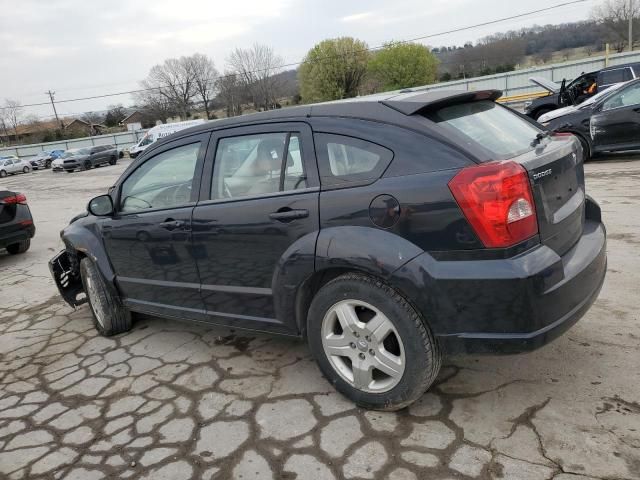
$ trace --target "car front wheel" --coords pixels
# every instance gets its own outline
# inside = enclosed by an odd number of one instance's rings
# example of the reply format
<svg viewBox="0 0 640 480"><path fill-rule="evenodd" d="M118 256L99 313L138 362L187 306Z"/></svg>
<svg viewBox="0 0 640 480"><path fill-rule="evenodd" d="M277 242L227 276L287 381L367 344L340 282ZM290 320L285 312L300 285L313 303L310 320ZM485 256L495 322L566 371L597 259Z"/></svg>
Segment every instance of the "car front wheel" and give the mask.
<svg viewBox="0 0 640 480"><path fill-rule="evenodd" d="M116 165L117 161L117 157L115 156L111 156L109 160L109 165Z"/></svg>
<svg viewBox="0 0 640 480"><path fill-rule="evenodd" d="M27 172L28 174L30 170L28 166L27 168L26 165L22 170L22 172L26 174Z"/></svg>
<svg viewBox="0 0 640 480"><path fill-rule="evenodd" d="M7 176L7 172L4 170L0 170L0 178L3 178Z"/></svg>
<svg viewBox="0 0 640 480"><path fill-rule="evenodd" d="M131 329L131 314L122 304L119 297L113 294L107 287L100 273L94 263L88 258L83 258L80 263L80 271L83 285L94 319L94 324L99 333L105 336L110 336L127 331Z"/></svg>
<svg viewBox="0 0 640 480"><path fill-rule="evenodd" d="M432 333L418 313L398 292L379 280L360 274L346 274L331 281L321 288L311 303L308 320L308 340L311 351L325 377L343 394L364 408L391 411L401 409L418 399L435 380L441 366L441 354Z"/></svg>

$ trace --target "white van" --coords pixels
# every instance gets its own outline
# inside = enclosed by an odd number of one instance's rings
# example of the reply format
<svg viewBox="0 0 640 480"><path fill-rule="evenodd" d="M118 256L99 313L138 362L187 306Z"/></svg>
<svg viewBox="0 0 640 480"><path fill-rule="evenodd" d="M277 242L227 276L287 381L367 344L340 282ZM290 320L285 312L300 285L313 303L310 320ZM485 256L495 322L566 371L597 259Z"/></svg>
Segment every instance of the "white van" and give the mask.
<svg viewBox="0 0 640 480"><path fill-rule="evenodd" d="M178 131L191 127L205 123L205 119L197 119L188 121L165 124L158 125L148 130L141 140L136 144L129 148L129 155L131 158L135 158L153 143L158 140Z"/></svg>

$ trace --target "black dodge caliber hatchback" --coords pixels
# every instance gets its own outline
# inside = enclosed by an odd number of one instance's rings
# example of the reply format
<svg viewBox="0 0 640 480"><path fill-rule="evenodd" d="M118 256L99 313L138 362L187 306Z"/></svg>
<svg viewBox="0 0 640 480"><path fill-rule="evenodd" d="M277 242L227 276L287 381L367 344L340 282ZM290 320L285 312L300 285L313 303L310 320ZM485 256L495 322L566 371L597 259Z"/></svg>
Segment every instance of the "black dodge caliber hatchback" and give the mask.
<svg viewBox="0 0 640 480"><path fill-rule="evenodd" d="M563 333L585 313L599 293L606 271L606 238L598 204L584 193L583 152L574 136L550 136L525 119L495 102L501 91L472 92L440 91L391 94L279 110L212 122L173 134L154 145L129 166L109 193L90 200L87 214L76 219L61 233L66 249L49 262L62 296L73 306L88 300L100 334L111 335L130 330L132 312L306 338L323 374L338 390L363 407L388 410L399 409L418 399L436 378L444 352L513 353L537 348Z"/></svg>

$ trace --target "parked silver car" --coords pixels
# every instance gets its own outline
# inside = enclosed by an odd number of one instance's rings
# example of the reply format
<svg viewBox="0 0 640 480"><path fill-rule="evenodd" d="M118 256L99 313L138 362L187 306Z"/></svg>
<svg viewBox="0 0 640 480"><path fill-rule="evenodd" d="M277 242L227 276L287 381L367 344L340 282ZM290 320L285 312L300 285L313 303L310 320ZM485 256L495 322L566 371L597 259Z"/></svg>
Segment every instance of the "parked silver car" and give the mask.
<svg viewBox="0 0 640 480"><path fill-rule="evenodd" d="M24 173L28 173L32 170L29 162L20 159L14 156L4 156L0 158L0 178L6 177L9 174Z"/></svg>

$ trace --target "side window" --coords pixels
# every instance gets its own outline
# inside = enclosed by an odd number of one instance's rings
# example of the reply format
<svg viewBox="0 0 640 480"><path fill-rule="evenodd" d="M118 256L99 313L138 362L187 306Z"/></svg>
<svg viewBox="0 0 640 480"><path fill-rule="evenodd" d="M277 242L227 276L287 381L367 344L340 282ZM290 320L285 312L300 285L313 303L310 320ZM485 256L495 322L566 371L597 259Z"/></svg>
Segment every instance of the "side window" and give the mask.
<svg viewBox="0 0 640 480"><path fill-rule="evenodd" d="M640 84L636 83L612 95L603 102L602 110L604 111L624 107L632 106L640 104Z"/></svg>
<svg viewBox="0 0 640 480"><path fill-rule="evenodd" d="M610 85L622 82L626 80L625 71L627 69L616 69L608 71L602 72L602 85Z"/></svg>
<svg viewBox="0 0 640 480"><path fill-rule="evenodd" d="M212 181L212 199L234 198L272 193L306 187L306 180L302 163L301 144L299 133L269 133L222 138L218 142L214 164L214 171Z"/></svg>
<svg viewBox="0 0 640 480"><path fill-rule="evenodd" d="M122 184L120 199L120 211L125 212L130 212L148 209L169 208L183 205L189 202L191 198L192 185L201 142L181 146L161 153L151 158L134 171Z"/></svg>
<svg viewBox="0 0 640 480"><path fill-rule="evenodd" d="M323 185L338 185L350 182L365 181L378 179L386 169L393 158L393 151L371 142L351 137L331 134L318 133L314 135L316 145L321 181Z"/></svg>

